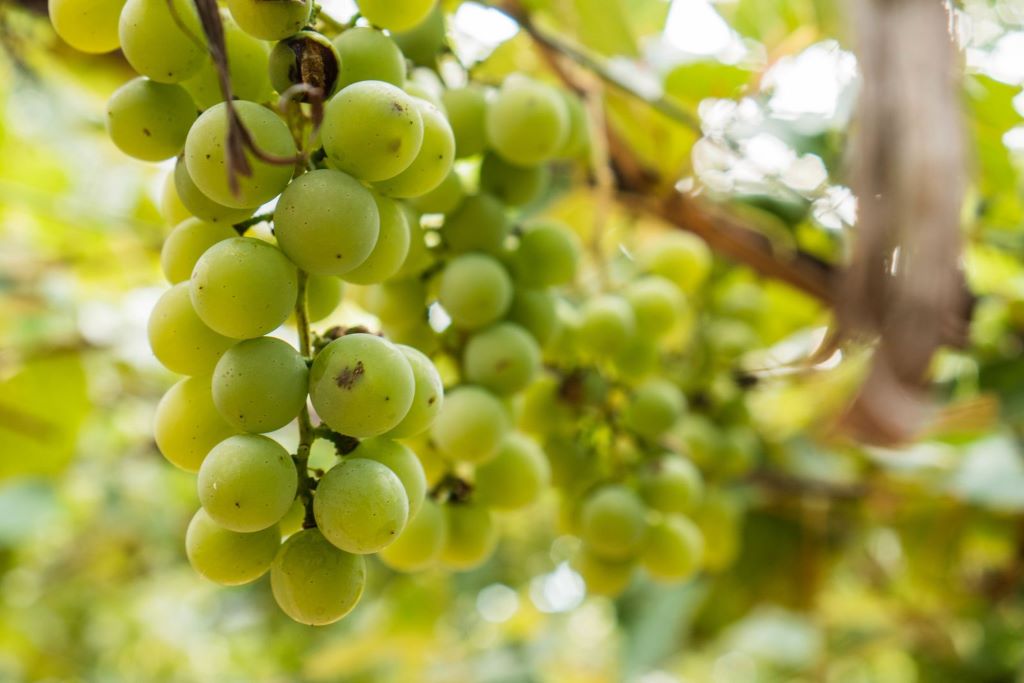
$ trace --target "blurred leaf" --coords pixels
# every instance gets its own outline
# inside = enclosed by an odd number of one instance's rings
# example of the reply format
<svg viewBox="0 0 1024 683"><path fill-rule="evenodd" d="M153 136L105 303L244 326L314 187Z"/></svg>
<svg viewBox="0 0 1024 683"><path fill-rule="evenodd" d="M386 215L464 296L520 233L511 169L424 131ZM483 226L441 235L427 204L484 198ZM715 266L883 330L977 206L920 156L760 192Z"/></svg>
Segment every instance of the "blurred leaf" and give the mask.
<svg viewBox="0 0 1024 683"><path fill-rule="evenodd" d="M625 0L574 0L573 4L577 15L578 25L578 34L581 42L596 51L609 56L638 56L638 51L635 37L632 33L631 26Z"/></svg>
<svg viewBox="0 0 1024 683"><path fill-rule="evenodd" d="M749 70L737 66L724 64L714 61L705 61L677 66L666 76L664 86L667 95L695 108L705 98L737 98L750 82L752 75Z"/></svg>

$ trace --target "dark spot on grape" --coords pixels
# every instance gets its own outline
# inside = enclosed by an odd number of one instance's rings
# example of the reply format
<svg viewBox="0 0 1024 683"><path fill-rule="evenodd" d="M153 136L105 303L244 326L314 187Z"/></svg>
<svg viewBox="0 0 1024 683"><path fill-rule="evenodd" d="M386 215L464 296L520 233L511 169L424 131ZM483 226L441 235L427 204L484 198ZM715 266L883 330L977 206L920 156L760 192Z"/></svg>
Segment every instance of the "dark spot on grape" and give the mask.
<svg viewBox="0 0 1024 683"><path fill-rule="evenodd" d="M389 396L385 396L385 402L390 401L390 397Z"/></svg>
<svg viewBox="0 0 1024 683"><path fill-rule="evenodd" d="M432 405L436 402L437 398L436 396L431 396L428 400L428 405Z"/></svg>
<svg viewBox="0 0 1024 683"><path fill-rule="evenodd" d="M354 367L346 366L337 376L335 380L338 387L344 389L348 390L352 388L358 380L365 372L365 368L362 361L358 361Z"/></svg>
<svg viewBox="0 0 1024 683"><path fill-rule="evenodd" d="M388 147L389 151L396 152L400 150L402 144L400 139L396 138L390 143Z"/></svg>
<svg viewBox="0 0 1024 683"><path fill-rule="evenodd" d="M404 112L405 108L400 102L396 101L392 101L392 107L394 111L399 112Z"/></svg>
<svg viewBox="0 0 1024 683"><path fill-rule="evenodd" d="M339 253L335 255L336 260L337 259L341 259L342 258L342 254Z"/></svg>
<svg viewBox="0 0 1024 683"><path fill-rule="evenodd" d="M236 508L240 508L240 503L237 501L235 501L234 504Z"/></svg>
<svg viewBox="0 0 1024 683"><path fill-rule="evenodd" d="M149 137L152 135L148 128L143 128L142 132L143 132L145 136Z"/></svg>
<svg viewBox="0 0 1024 683"><path fill-rule="evenodd" d="M208 161L211 157L211 156L212 155L209 154L205 155L205 157Z"/></svg>

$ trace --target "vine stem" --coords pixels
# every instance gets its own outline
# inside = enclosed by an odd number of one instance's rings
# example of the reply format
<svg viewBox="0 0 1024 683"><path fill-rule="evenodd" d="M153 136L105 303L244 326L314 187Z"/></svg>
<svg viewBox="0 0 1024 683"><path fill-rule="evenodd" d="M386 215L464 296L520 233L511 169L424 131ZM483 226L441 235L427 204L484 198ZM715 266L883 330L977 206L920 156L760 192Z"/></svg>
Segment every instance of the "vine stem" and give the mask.
<svg viewBox="0 0 1024 683"><path fill-rule="evenodd" d="M311 479L308 472L308 462L311 448L316 436L307 405L303 405L298 417L299 443L294 459L298 476L299 495L303 500L306 511L304 528L310 528L316 525L313 516ZM312 360L307 303L307 295L308 275L300 269L298 273L298 293L295 308L295 316L298 332L300 353L307 362Z"/></svg>

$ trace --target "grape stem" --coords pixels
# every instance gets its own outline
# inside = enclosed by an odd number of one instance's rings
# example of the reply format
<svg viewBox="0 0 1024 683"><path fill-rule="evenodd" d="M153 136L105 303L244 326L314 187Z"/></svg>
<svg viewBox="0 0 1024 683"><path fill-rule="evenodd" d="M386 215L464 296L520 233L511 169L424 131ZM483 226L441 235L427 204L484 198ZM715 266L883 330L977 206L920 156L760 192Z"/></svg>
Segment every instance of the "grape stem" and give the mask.
<svg viewBox="0 0 1024 683"><path fill-rule="evenodd" d="M274 215L273 211L261 214L258 214L237 223L233 226L240 235L245 233L249 228L264 222L272 222Z"/></svg>
<svg viewBox="0 0 1024 683"><path fill-rule="evenodd" d="M298 417L299 443L294 459L298 477L298 495L303 501L305 508L304 528L311 528L316 526L313 514L313 497L312 492L316 484L309 475L308 464L311 446L316 437L307 405L303 405ZM311 360L310 333L307 306L307 291L308 275L300 269L298 273L298 292L295 309L295 316L298 332L300 353L307 361Z"/></svg>

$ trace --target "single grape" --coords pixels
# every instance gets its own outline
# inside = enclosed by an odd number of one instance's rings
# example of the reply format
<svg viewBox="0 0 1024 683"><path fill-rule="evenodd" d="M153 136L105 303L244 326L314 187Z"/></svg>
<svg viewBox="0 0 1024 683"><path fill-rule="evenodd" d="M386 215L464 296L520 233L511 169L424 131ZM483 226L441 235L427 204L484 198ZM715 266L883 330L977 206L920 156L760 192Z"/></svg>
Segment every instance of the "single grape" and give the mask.
<svg viewBox="0 0 1024 683"><path fill-rule="evenodd" d="M591 353L596 356L612 356L625 347L634 335L636 326L635 315L631 307L622 297L614 295L602 295L588 300L582 308L578 341Z"/></svg>
<svg viewBox="0 0 1024 683"><path fill-rule="evenodd" d="M307 303L307 317L310 322L317 322L329 316L338 306L342 302L344 287L342 282L338 277L318 275L313 274L308 277L306 289Z"/></svg>
<svg viewBox="0 0 1024 683"><path fill-rule="evenodd" d="M230 437L215 446L199 468L197 487L199 499L203 508L214 522L228 530L246 533L259 531L277 524L289 510L295 498L298 480L295 466L287 451L274 440L260 435L245 434Z"/></svg>
<svg viewBox="0 0 1024 683"><path fill-rule="evenodd" d="M171 371L187 375L197 375L211 372L218 360L233 344L234 340L219 334L207 326L197 315L191 302L188 283L182 282L174 286L162 295L151 312L148 324L148 337L151 349L159 361Z"/></svg>
<svg viewBox="0 0 1024 683"><path fill-rule="evenodd" d="M334 623L350 613L361 597L366 583L365 558L338 549L329 543L317 529L306 529L290 537L281 547L271 568L271 586L276 603L289 617L300 623L317 626Z"/></svg>
<svg viewBox="0 0 1024 683"><path fill-rule="evenodd" d="M359 554L375 553L391 544L404 529L409 515L409 500L401 480L388 466L374 460L358 458L349 458L329 470L320 480L314 499L314 512L318 527L330 543L347 552Z"/></svg>
<svg viewBox="0 0 1024 683"><path fill-rule="evenodd" d="M302 497L296 497L288 511L278 524L281 537L286 538L302 530L305 522L306 508Z"/></svg>
<svg viewBox="0 0 1024 683"><path fill-rule="evenodd" d="M409 251L404 262L397 272L392 276L391 280L400 280L419 276L436 261L435 255L431 252L426 243L426 232L422 227L419 213L407 204L402 202L401 207L405 213L410 227L410 240Z"/></svg>
<svg viewBox="0 0 1024 683"><path fill-rule="evenodd" d="M441 97L456 141L456 158L466 158L480 154L487 148L486 119L487 106L486 92L481 86L470 85L462 88L453 88L445 91Z"/></svg>
<svg viewBox="0 0 1024 683"><path fill-rule="evenodd" d="M521 326L507 322L502 322L475 333L464 347L462 362L465 379L471 383L478 384L499 394L509 395L522 391L535 377L541 368L541 354L536 341Z"/></svg>
<svg viewBox="0 0 1024 683"><path fill-rule="evenodd" d="M241 29L236 22L226 16L222 18L227 54L228 67L233 96L238 99L255 102L266 102L273 96L269 75L268 63L270 50L266 42L252 36ZM223 95L216 67L212 60L207 60L195 75L182 82L182 86L187 90L198 107L205 110L223 101Z"/></svg>
<svg viewBox="0 0 1024 683"><path fill-rule="evenodd" d="M189 131L185 147L185 159L189 176L201 192L216 203L233 208L246 208L257 207L276 197L287 186L293 175L294 167L292 163L275 164L264 161L246 152L252 173L248 176L237 174L238 192L232 191L228 177L227 152L228 116L226 102L211 107L202 114ZM234 107L242 123L248 131L255 145L264 153L289 160L296 155L295 143L286 123L273 112L253 102L235 101Z"/></svg>
<svg viewBox="0 0 1024 683"><path fill-rule="evenodd" d="M443 384L437 369L431 360L418 349L402 344L396 345L407 359L413 372L415 387L414 397L409 411L399 424L386 434L389 438L403 438L419 434L427 430L433 423L443 406L444 396Z"/></svg>
<svg viewBox="0 0 1024 683"><path fill-rule="evenodd" d="M691 511L702 497L703 485L700 473L689 460L674 454L667 454L652 463L642 472L640 482L640 493L647 505L653 509L665 513L685 513Z"/></svg>
<svg viewBox="0 0 1024 683"><path fill-rule="evenodd" d="M424 21L437 4L437 0L358 0L358 4L361 14L373 25L394 32L409 30Z"/></svg>
<svg viewBox="0 0 1024 683"><path fill-rule="evenodd" d="M460 177L455 170L451 170L439 186L427 193L413 199L409 202L415 210L427 214L443 214L452 212L458 208L465 196L465 191Z"/></svg>
<svg viewBox="0 0 1024 683"><path fill-rule="evenodd" d="M441 232L444 243L453 252L483 251L499 255L503 250L510 228L503 203L486 193L467 197L450 215L446 216Z"/></svg>
<svg viewBox="0 0 1024 683"><path fill-rule="evenodd" d="M111 139L120 150L131 157L145 161L160 161L174 157L182 151L190 128L198 116L190 95L179 85L162 83L143 78L136 78L122 86L113 94L107 105L106 126Z"/></svg>
<svg viewBox="0 0 1024 683"><path fill-rule="evenodd" d="M355 27L344 31L333 41L341 59L341 68L339 76L339 88L343 88L354 83L364 81L382 81L400 87L404 86L406 70L405 60L401 51L392 39L380 31L369 27Z"/></svg>
<svg viewBox="0 0 1024 683"><path fill-rule="evenodd" d="M427 296L426 285L420 278L392 280L367 290L365 304L368 310L375 315L385 324L401 325L420 320L424 317Z"/></svg>
<svg viewBox="0 0 1024 683"><path fill-rule="evenodd" d="M491 153L485 156L480 169L480 190L493 195L509 206L522 206L530 203L539 198L549 186L551 182L550 169L545 165L539 165L526 167L516 166L505 162L499 155Z"/></svg>
<svg viewBox="0 0 1024 683"><path fill-rule="evenodd" d="M405 572L415 572L427 569L434 565L438 560L445 543L446 531L445 517L442 508L433 500L425 499L418 513L412 516L404 530L392 544L380 551L379 558L387 566L395 570Z"/></svg>
<svg viewBox="0 0 1024 683"><path fill-rule="evenodd" d="M662 358L656 338L642 336L635 333L615 355L612 360L615 367L623 377L628 377L631 382L635 383L659 371L661 364Z"/></svg>
<svg viewBox="0 0 1024 683"><path fill-rule="evenodd" d="M267 41L275 41L284 39L296 33L309 22L313 4L312 0L228 0L227 5L235 22L247 33L256 38Z"/></svg>
<svg viewBox="0 0 1024 683"><path fill-rule="evenodd" d="M381 435L396 427L410 410L415 392L415 379L407 357L390 342L370 334L351 334L332 341L316 357L310 372L310 395L317 413L331 428L340 433L359 438Z"/></svg>
<svg viewBox="0 0 1024 683"><path fill-rule="evenodd" d="M277 43L270 53L268 67L272 88L282 94L299 85L318 89L324 98L331 96L339 89L339 74L341 66L341 58L336 48L326 36L314 30L304 30ZM310 100L309 95L301 92L296 99L305 102Z"/></svg>
<svg viewBox="0 0 1024 683"><path fill-rule="evenodd" d="M417 97L414 102L419 111L423 127L423 134L421 146L415 158L408 167L397 175L376 184L379 191L391 197L404 198L419 197L438 187L448 175L454 162L455 142L451 128L444 114L434 105Z"/></svg>
<svg viewBox="0 0 1024 683"><path fill-rule="evenodd" d="M408 254L411 240L411 229L405 212L395 200L372 193L372 198L375 203L379 217L379 237L371 253L360 265L342 275L344 280L358 284L371 284L383 282L396 274L403 264Z"/></svg>
<svg viewBox="0 0 1024 683"><path fill-rule="evenodd" d="M625 296L635 312L638 333L645 337L660 337L671 331L682 319L685 303L683 296L676 284L669 280L660 276L645 276L629 284L625 290Z"/></svg>
<svg viewBox="0 0 1024 683"><path fill-rule="evenodd" d="M564 144L557 156L566 159L576 159L584 156L589 147L589 123L586 110L578 97L560 90L559 92L565 102L569 118L569 131Z"/></svg>
<svg viewBox="0 0 1024 683"><path fill-rule="evenodd" d="M306 404L308 381L308 369L302 356L287 342L269 337L239 341L219 359L213 374L212 387L214 404L227 422L242 431L253 433L265 433L280 429L292 421Z"/></svg>
<svg viewBox="0 0 1024 683"><path fill-rule="evenodd" d="M232 586L242 585L256 580L269 570L280 547L281 533L276 525L254 533L239 533L225 529L217 525L201 507L193 517L187 529L185 545L188 559L195 571L210 580L223 585Z"/></svg>
<svg viewBox="0 0 1024 683"><path fill-rule="evenodd" d="M602 487L590 495L584 502L581 509L581 535L583 540L596 555L611 560L625 560L635 557L641 550L647 533L646 510L638 496L632 491L621 485L613 484Z"/></svg>
<svg viewBox="0 0 1024 683"><path fill-rule="evenodd" d="M702 239L692 234L675 231L660 236L639 251L637 260L645 270L668 279L675 283L684 293L691 294L697 291L705 281L710 273L712 264L712 256L710 250Z"/></svg>
<svg viewBox="0 0 1024 683"><path fill-rule="evenodd" d="M556 309L556 298L551 292L541 289L528 289L517 287L515 291L507 316L509 320L521 326L532 335L539 345L544 345L553 336L558 325L558 319Z"/></svg>
<svg viewBox="0 0 1024 683"><path fill-rule="evenodd" d="M405 56L416 64L432 68L436 63L438 54L445 48L447 40L445 16L440 7L437 7L421 22L409 29L393 34L394 40Z"/></svg>
<svg viewBox="0 0 1024 683"><path fill-rule="evenodd" d="M441 349L440 338L427 321L420 320L404 326L381 326L384 332L396 344L408 346L425 354L435 354Z"/></svg>
<svg viewBox="0 0 1024 683"><path fill-rule="evenodd" d="M250 217L254 212L256 208L244 208L240 209L224 206L215 202L200 191L192 180L183 157L178 157L173 174L176 193L184 207L195 217L208 222L230 225L240 222Z"/></svg>
<svg viewBox="0 0 1024 683"><path fill-rule="evenodd" d="M517 418L517 424L523 431L542 436L547 436L563 431L574 420L569 406L561 399L562 382L551 374L542 374L522 392L522 400Z"/></svg>
<svg viewBox="0 0 1024 683"><path fill-rule="evenodd" d="M298 288L296 267L273 245L253 238L238 237L219 242L206 251L197 262L190 281L191 300L200 318L216 332L238 339L256 338L274 330L286 320L297 299Z"/></svg>
<svg viewBox="0 0 1024 683"><path fill-rule="evenodd" d="M513 271L518 282L527 286L540 287L553 286L569 284L575 277L580 257L581 247L579 238L570 228L558 223L542 223L529 226L520 239L518 248L513 256Z"/></svg>
<svg viewBox="0 0 1024 683"><path fill-rule="evenodd" d="M681 418L686 406L685 398L678 386L666 379L655 378L645 382L633 391L625 411L625 422L634 432L648 439L656 439L663 435Z"/></svg>
<svg viewBox="0 0 1024 683"><path fill-rule="evenodd" d="M648 573L655 579L672 582L684 580L692 576L699 568L703 554L704 541L699 528L687 518L680 516L669 516L651 527L645 547L641 555L641 563Z"/></svg>
<svg viewBox="0 0 1024 683"><path fill-rule="evenodd" d="M514 510L528 506L538 499L550 482L550 466L544 453L535 441L523 435L514 433L506 438L495 458L477 467L474 481L476 494L481 503L497 509Z"/></svg>
<svg viewBox="0 0 1024 683"><path fill-rule="evenodd" d="M378 462L394 472L402 483L408 499L408 512L410 519L419 512L425 498L427 485L424 470L415 453L406 445L388 438L375 437L361 441L355 451L351 452L350 459L362 458Z"/></svg>
<svg viewBox="0 0 1024 683"><path fill-rule="evenodd" d="M572 565L583 579L590 594L613 598L622 594L630 584L634 571L634 563L630 561L614 561L601 557L584 547L573 559Z"/></svg>
<svg viewBox="0 0 1024 683"><path fill-rule="evenodd" d="M441 561L448 568L458 571L466 571L482 565L493 553L498 541L498 530L490 510L482 505L470 503L447 503L443 508L445 519L445 541L441 554Z"/></svg>
<svg viewBox="0 0 1024 683"><path fill-rule="evenodd" d="M439 451L449 460L482 463L496 456L505 437L510 428L510 419L501 401L485 389L464 384L447 393L443 407L431 427L431 436Z"/></svg>
<svg viewBox="0 0 1024 683"><path fill-rule="evenodd" d="M374 251L381 233L381 215L374 195L350 175L334 170L327 169L312 171L299 177L284 190L275 212L275 234L281 248L289 258L305 271L321 275L340 275L348 273L365 262Z"/></svg>
<svg viewBox="0 0 1024 683"><path fill-rule="evenodd" d="M49 16L55 31L61 39L78 51L95 54L110 52L119 48L118 24L120 15L126 0L48 0Z"/></svg>
<svg viewBox="0 0 1024 683"><path fill-rule="evenodd" d="M190 218L178 224L165 240L161 253L161 269L170 283L175 284L188 280L198 259L205 251L218 242L238 236L237 232L228 225L205 222L195 218Z"/></svg>
<svg viewBox="0 0 1024 683"><path fill-rule="evenodd" d="M178 83L194 75L208 58L205 45L196 41L196 36L204 36L195 6L190 0L127 0L119 17L119 41L124 56L135 71L156 81L166 83Z"/></svg>
<svg viewBox="0 0 1024 683"><path fill-rule="evenodd" d="M512 284L507 272L497 260L483 254L464 254L453 259L447 264L440 278L438 299L451 318L456 327L464 329L476 329L487 325L501 318L508 310L512 297Z"/></svg>
<svg viewBox="0 0 1024 683"><path fill-rule="evenodd" d="M159 209L161 217L167 225L176 226L193 216L184 205L179 197L175 185L174 174L173 172L166 175L162 188L159 203Z"/></svg>
<svg viewBox="0 0 1024 683"><path fill-rule="evenodd" d="M345 87L326 104L321 134L325 152L333 166L365 181L376 182L392 178L408 168L417 156L423 141L424 128L421 114L413 98L394 85L380 81L362 81Z"/></svg>
<svg viewBox="0 0 1024 683"><path fill-rule="evenodd" d="M176 384L163 396L156 409L154 425L154 438L158 448L165 458L177 467L190 472L198 471L202 462L213 447L237 432L224 421L212 402L211 381L209 376L198 376L184 379Z"/></svg>
<svg viewBox="0 0 1024 683"><path fill-rule="evenodd" d="M555 157L564 145L569 133L569 115L564 101L556 89L521 75L516 74L506 79L497 96L487 107L486 122L487 139L491 147L507 162L521 166L533 166L547 161Z"/></svg>

